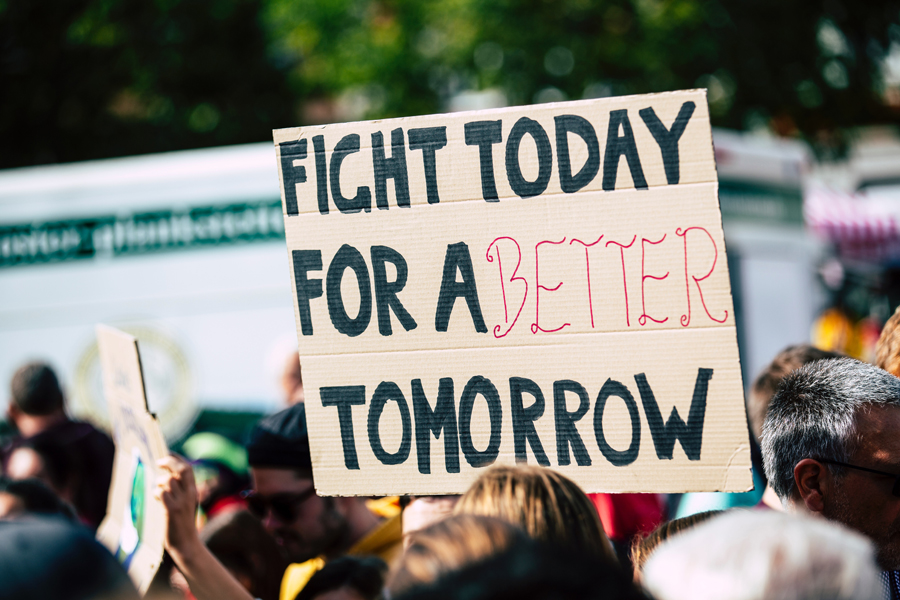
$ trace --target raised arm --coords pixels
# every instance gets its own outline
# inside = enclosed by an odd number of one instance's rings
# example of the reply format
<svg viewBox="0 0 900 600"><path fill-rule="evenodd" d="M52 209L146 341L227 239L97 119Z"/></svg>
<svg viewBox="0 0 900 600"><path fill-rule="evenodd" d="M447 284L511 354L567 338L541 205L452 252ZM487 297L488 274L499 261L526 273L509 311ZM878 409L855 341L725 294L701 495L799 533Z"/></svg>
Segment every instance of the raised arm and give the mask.
<svg viewBox="0 0 900 600"><path fill-rule="evenodd" d="M198 503L196 485L191 466L181 458L170 456L157 462L160 474L157 480L157 496L164 504L166 516L166 548L180 572L184 575L193 594L199 600L255 600L246 590L214 556L200 539L195 523L195 517Z"/></svg>

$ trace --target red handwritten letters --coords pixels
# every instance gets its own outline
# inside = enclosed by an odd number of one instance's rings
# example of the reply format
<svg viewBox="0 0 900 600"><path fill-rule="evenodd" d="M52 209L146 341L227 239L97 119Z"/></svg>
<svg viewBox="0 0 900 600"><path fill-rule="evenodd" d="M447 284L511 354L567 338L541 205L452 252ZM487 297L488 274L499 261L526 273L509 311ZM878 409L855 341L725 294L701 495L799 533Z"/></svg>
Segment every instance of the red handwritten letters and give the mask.
<svg viewBox="0 0 900 600"><path fill-rule="evenodd" d="M534 318L529 327L531 334L559 332L571 327L576 321L585 325L582 329L596 330L602 313L615 311L614 320L618 328L646 327L652 324L663 324L677 316L681 328L725 323L729 310L717 307L704 293L705 282L724 269L719 260L719 250L716 241L706 228L698 226L677 227L673 235L662 233L648 237L635 234L630 238L607 239L601 234L592 242L573 237L538 241L533 244L534 262L530 269L522 261L528 246L509 236L498 237L489 244L485 256L487 262L496 265L502 301L502 322L493 326L493 335L500 339L515 330L526 304L534 308ZM552 314L547 314L546 303L570 286L566 303L556 302ZM633 323L628 296L640 293L640 314ZM683 293L676 293L672 287L678 285L678 277L669 276L680 271L684 273ZM571 302L575 288L587 290L579 301ZM704 311L699 318L693 309L698 298ZM602 280L606 284L598 295L598 283ZM629 277L629 273L639 271L640 277Z"/></svg>

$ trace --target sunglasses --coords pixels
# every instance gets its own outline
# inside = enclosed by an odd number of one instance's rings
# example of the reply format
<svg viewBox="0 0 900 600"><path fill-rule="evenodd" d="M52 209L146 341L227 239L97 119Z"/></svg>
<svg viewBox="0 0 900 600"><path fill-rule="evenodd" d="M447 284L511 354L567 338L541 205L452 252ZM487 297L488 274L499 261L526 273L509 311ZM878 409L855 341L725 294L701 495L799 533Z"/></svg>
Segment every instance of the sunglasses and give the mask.
<svg viewBox="0 0 900 600"><path fill-rule="evenodd" d="M264 519L269 512L279 521L286 524L294 522L299 515L299 506L315 494L315 487L311 487L302 493L280 493L269 496L263 496L250 489L240 494L247 503L249 511L260 519Z"/></svg>
<svg viewBox="0 0 900 600"><path fill-rule="evenodd" d="M896 497L900 497L900 475L863 467L828 459L816 459L821 462L854 469L880 475L887 477L894 478L894 483L892 489L892 494Z"/></svg>

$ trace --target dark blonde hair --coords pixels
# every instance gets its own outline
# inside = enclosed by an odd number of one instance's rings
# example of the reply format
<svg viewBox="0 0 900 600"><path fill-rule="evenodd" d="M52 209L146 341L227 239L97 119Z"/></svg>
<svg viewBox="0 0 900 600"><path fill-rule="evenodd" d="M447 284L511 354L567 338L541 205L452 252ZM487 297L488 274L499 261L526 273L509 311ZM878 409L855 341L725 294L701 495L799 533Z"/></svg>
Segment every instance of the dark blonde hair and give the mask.
<svg viewBox="0 0 900 600"><path fill-rule="evenodd" d="M432 583L446 574L488 558L527 540L526 534L513 525L495 518L473 515L454 515L410 534L410 544L396 565L389 579L387 587L392 597L418 586Z"/></svg>
<svg viewBox="0 0 900 600"><path fill-rule="evenodd" d="M900 307L898 307L894 313L888 320L884 326L876 345L876 350L875 365L896 376L900 376Z"/></svg>
<svg viewBox="0 0 900 600"><path fill-rule="evenodd" d="M569 547L576 551L616 560L613 548L604 530L595 506L577 484L558 473L546 468L520 465L516 466L497 466L490 469L478 478L455 506L454 514L473 514L495 517L520 527L533 539Z"/></svg>
<svg viewBox="0 0 900 600"><path fill-rule="evenodd" d="M714 510L694 514L686 517L671 520L660 525L653 531L645 536L638 536L633 540L630 554L632 563L636 571L641 569L658 546L672 537L725 512L721 510Z"/></svg>

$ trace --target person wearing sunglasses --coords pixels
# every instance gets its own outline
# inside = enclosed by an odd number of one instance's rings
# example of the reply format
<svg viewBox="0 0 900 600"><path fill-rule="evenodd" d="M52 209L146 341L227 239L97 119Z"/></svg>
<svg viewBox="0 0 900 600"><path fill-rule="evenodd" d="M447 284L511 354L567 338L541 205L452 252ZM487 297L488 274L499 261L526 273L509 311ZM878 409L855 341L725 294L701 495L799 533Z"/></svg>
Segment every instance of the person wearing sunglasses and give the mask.
<svg viewBox="0 0 900 600"><path fill-rule="evenodd" d="M285 410L261 419L253 429L247 449L253 488L243 496L249 510L257 515L291 562L282 580L281 599L292 600L308 581L328 560L345 554L377 556L389 564L402 552L402 528L399 514L386 519L370 510L364 497L322 497L315 494L304 404L298 403ZM160 495L166 506L170 521L167 548L198 599L237 599L234 586L229 583L226 591L221 569L211 563L204 549L197 548L196 535L188 532L188 519L177 515L193 515L188 499L196 509L196 490L190 464L170 456L159 465L166 473L159 483Z"/></svg>
<svg viewBox="0 0 900 600"><path fill-rule="evenodd" d="M841 523L869 537L875 544L878 560L892 599L900 599L900 446L900 379L877 367L849 358L835 358L809 363L786 376L768 409L762 428L761 446L766 474L770 484L787 510L810 513Z"/></svg>

